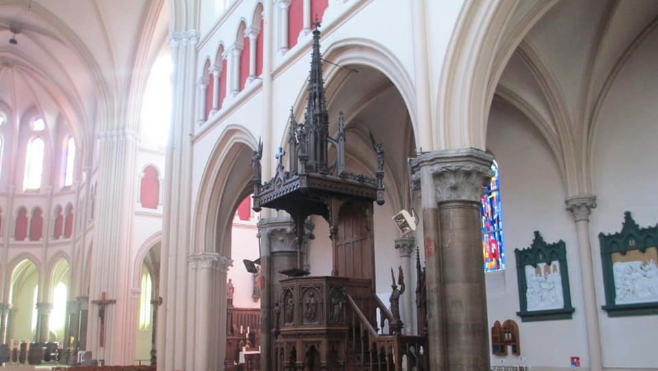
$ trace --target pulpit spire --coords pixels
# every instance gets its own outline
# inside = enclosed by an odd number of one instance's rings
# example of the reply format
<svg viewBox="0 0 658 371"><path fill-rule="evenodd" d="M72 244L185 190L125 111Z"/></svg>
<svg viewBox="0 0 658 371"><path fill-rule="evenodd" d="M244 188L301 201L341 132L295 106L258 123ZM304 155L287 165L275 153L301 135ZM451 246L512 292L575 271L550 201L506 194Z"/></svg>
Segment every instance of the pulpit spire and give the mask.
<svg viewBox="0 0 658 371"><path fill-rule="evenodd" d="M308 160L306 166L306 172L316 172L324 174L328 173L328 129L329 125L324 86L322 74L322 57L320 51L320 38L319 23L315 23L315 28L313 31L313 40L311 64L308 92L307 104L305 116L305 126L309 130L309 134L307 143L308 147Z"/></svg>

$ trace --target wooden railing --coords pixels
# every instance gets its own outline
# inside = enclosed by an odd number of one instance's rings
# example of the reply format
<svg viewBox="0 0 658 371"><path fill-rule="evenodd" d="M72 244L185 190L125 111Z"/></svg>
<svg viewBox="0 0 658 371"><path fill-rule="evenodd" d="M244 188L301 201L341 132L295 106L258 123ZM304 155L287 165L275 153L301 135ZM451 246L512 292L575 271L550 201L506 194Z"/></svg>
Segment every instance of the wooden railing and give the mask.
<svg viewBox="0 0 658 371"><path fill-rule="evenodd" d="M421 371L427 370L428 361L426 352L427 346L425 338L420 336L412 336L396 334L391 334L389 325L389 334L384 334L383 329L386 321L390 324L393 320L392 314L375 295L375 302L380 310L380 329L376 328L367 318L351 296L347 295L351 317L351 330L348 346L348 362L353 370L370 371L399 371L403 369L410 370L415 369ZM402 367L405 362L407 367Z"/></svg>

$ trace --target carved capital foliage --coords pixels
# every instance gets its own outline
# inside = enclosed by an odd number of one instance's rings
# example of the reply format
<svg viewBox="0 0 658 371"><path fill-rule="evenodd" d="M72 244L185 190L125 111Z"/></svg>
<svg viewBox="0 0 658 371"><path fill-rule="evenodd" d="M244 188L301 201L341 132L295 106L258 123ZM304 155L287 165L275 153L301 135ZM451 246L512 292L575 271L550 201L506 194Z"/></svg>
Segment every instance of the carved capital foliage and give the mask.
<svg viewBox="0 0 658 371"><path fill-rule="evenodd" d="M199 30L188 30L186 31L178 32L174 31L169 34L168 40L171 47L184 47L189 45L194 47L198 43L200 36Z"/></svg>
<svg viewBox="0 0 658 371"><path fill-rule="evenodd" d="M581 221L588 221L591 213L591 209L596 208L596 196L586 195L576 196L567 198L565 202L567 206L566 209L572 213L576 222Z"/></svg>
<svg viewBox="0 0 658 371"><path fill-rule="evenodd" d="M266 237L269 240L270 252L283 251L296 251L294 225L292 219L288 217L276 217L274 218L261 219L258 224L259 234Z"/></svg>
<svg viewBox="0 0 658 371"><path fill-rule="evenodd" d="M88 310L89 298L86 296L80 296L76 297L76 302L77 300L79 310Z"/></svg>
<svg viewBox="0 0 658 371"><path fill-rule="evenodd" d="M227 273L229 269L233 266L233 260L227 257L223 256L219 256L219 257L216 263L216 268L219 272L223 273Z"/></svg>
<svg viewBox="0 0 658 371"><path fill-rule="evenodd" d="M410 257L413 252L415 251L416 247L415 237L403 237L395 240L395 247L399 252L401 257Z"/></svg>
<svg viewBox="0 0 658 371"><path fill-rule="evenodd" d="M425 153L418 156L411 161L412 175L411 181L413 187L422 186L421 173L431 175L437 202L448 201L468 201L479 202L482 192L482 186L487 183L493 174L490 168L494 157L480 150L472 148L464 148L466 149L446 150Z"/></svg>

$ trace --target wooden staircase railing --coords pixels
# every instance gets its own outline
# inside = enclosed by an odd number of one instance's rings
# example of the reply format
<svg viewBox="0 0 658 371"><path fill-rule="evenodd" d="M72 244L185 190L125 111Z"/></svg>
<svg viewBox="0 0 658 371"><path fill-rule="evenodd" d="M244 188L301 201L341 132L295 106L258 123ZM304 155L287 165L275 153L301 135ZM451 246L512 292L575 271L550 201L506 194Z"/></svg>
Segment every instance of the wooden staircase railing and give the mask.
<svg viewBox="0 0 658 371"><path fill-rule="evenodd" d="M422 371L427 369L428 362L425 350L427 347L425 338L420 336L411 336L391 333L390 324L393 320L393 316L383 303L374 295L374 300L380 311L380 330L370 323L352 297L348 293L347 298L351 314L351 324L348 348L348 369L364 371L402 371L403 363L407 363L405 369ZM389 334L384 334L385 320L389 325Z"/></svg>

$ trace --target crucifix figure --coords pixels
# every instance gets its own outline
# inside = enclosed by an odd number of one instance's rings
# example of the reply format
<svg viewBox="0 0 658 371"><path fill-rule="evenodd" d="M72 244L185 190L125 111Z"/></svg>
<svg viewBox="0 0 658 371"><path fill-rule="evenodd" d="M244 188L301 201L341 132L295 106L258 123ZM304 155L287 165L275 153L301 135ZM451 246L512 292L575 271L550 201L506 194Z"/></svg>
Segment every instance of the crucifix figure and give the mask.
<svg viewBox="0 0 658 371"><path fill-rule="evenodd" d="M100 319L99 347L104 347L105 329L105 310L108 305L117 303L115 299L109 300L106 297L106 292L102 292L101 300L92 300L92 304L97 304L99 307L98 315Z"/></svg>
<svg viewBox="0 0 658 371"><path fill-rule="evenodd" d="M275 154L275 158L277 159L278 163L278 167L283 167L282 163L283 159L283 157L285 154L285 152L282 147L279 147L279 149L278 153Z"/></svg>

